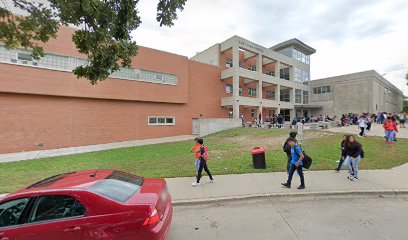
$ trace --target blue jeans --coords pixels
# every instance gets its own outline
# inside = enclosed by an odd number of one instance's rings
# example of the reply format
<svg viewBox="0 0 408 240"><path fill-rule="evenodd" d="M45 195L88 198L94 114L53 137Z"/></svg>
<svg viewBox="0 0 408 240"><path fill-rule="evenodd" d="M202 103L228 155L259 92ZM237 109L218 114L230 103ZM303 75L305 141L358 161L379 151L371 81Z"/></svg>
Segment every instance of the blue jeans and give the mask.
<svg viewBox="0 0 408 240"><path fill-rule="evenodd" d="M200 165L200 158L195 158L195 166L198 172Z"/></svg>
<svg viewBox="0 0 408 240"><path fill-rule="evenodd" d="M388 131L387 129L386 134L386 139L391 142L394 142L395 136L395 132L394 130L390 130Z"/></svg>
<svg viewBox="0 0 408 240"><path fill-rule="evenodd" d="M353 159L352 160L350 156L347 156L345 160L344 164L348 169L350 175L354 175L354 177L358 178L359 169L359 163L361 159L361 157L359 156Z"/></svg>
<svg viewBox="0 0 408 240"><path fill-rule="evenodd" d="M292 163L291 163L290 167L289 172L287 183L290 187L293 176L293 175L295 171L296 170L300 178L301 182L301 186L305 186L304 177L304 175L302 169L303 168L302 166L296 167L296 165Z"/></svg>

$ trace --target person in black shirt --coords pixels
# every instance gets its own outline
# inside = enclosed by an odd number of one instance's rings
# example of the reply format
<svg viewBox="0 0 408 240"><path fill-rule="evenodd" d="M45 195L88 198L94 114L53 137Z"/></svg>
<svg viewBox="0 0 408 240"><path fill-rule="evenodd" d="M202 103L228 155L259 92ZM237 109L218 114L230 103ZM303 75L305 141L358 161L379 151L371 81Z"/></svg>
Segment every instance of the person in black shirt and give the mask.
<svg viewBox="0 0 408 240"><path fill-rule="evenodd" d="M341 157L339 161L338 167L335 169L338 173L340 171L343 164L345 160L346 156L346 150L345 148L347 135L344 135L342 140L340 148L341 150Z"/></svg>
<svg viewBox="0 0 408 240"><path fill-rule="evenodd" d="M291 147L288 143L289 140L293 138L295 139L297 134L296 132L290 132L289 134L289 138L287 138L283 146L283 150L287 155L287 173L289 173L292 157L291 151Z"/></svg>
<svg viewBox="0 0 408 240"><path fill-rule="evenodd" d="M208 175L210 179L206 182L210 183L214 183L215 181L213 178L211 173L208 168L207 164L208 156L207 149L204 145L203 143L203 139L199 139L198 138L197 143L200 144L200 165L198 171L197 179L195 183L194 181L192 184L192 186L196 187L200 185L200 180L202 176L202 172L204 168L205 171Z"/></svg>
<svg viewBox="0 0 408 240"><path fill-rule="evenodd" d="M351 136L347 136L346 140L345 149L346 153L345 164L348 168L349 174L348 178L353 181L357 181L359 176L358 174L359 172L359 163L362 157L363 152L362 145L358 142L355 140L354 136L350 135Z"/></svg>

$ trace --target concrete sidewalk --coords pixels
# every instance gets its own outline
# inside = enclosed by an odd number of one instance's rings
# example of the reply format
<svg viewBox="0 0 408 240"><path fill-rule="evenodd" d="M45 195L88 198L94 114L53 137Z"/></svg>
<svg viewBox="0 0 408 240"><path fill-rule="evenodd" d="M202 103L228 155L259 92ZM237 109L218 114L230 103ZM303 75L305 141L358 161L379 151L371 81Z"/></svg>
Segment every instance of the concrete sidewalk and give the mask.
<svg viewBox="0 0 408 240"><path fill-rule="evenodd" d="M292 182L292 189L288 189L281 186L281 183L286 181L288 175L283 172L214 176L216 183L206 183L208 177L203 177L201 186L197 187L191 187L194 177L186 178L172 178L166 179L175 204L186 204L249 198L273 196L315 195L328 195L364 193L389 194L404 193L408 193L408 174L406 166L390 170L362 170L360 173L360 178L358 182L353 182L347 179L347 172L342 170L339 174L334 171L305 171L306 190L297 190L300 181L296 173Z"/></svg>
<svg viewBox="0 0 408 240"><path fill-rule="evenodd" d="M335 132L351 134L353 134L357 135L360 131L359 127L356 125L352 125L354 126L342 127L330 128L323 131ZM371 131L366 131L366 135L369 136L373 136L384 137L385 134L382 125L376 124L374 123L372 126ZM397 138L408 138L408 128L401 128L398 126L399 133L397 133Z"/></svg>

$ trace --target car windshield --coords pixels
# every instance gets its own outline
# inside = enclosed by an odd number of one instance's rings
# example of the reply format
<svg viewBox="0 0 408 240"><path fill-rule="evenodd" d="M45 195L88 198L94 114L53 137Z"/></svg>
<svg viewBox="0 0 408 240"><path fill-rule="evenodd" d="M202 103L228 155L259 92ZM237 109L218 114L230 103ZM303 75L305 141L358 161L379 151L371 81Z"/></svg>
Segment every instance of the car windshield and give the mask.
<svg viewBox="0 0 408 240"><path fill-rule="evenodd" d="M121 202L126 202L128 199L139 191L143 183L143 178L136 176L120 172L115 171L110 175L106 178L98 182L92 186L88 189L89 191L103 196L110 199Z"/></svg>

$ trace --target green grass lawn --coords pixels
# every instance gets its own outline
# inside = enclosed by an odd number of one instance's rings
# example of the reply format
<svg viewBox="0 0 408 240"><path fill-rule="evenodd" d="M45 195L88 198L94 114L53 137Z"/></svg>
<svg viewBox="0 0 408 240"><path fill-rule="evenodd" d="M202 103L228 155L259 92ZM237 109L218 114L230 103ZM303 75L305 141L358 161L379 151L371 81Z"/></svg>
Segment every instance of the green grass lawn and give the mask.
<svg viewBox="0 0 408 240"><path fill-rule="evenodd" d="M8 192L55 174L78 170L102 168L107 169L115 169L134 173L146 177L170 177L195 176L193 155L190 151L194 141L184 141L180 142L126 148L65 156L0 164L0 193ZM217 133L204 138L205 143L210 150L209 167L213 174L231 174L278 171L286 171L286 155L282 151L282 145L288 134L287 130L274 130L242 128ZM361 163L361 169L386 169L408 162L408 139L401 139L393 146L387 145L382 137L368 137L363 139L358 139L363 145L367 156ZM339 145L343 134L323 132L305 131L305 142L302 147L314 160L312 170L321 170L334 169L337 165L336 161L340 156ZM252 165L252 160L249 149L256 146L261 146L267 149L267 170L253 170Z"/></svg>

